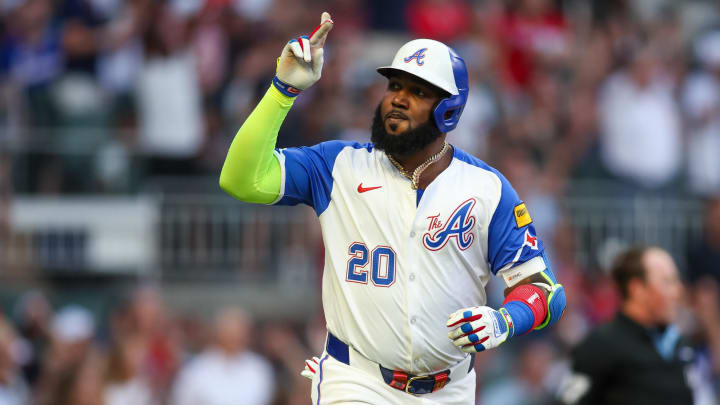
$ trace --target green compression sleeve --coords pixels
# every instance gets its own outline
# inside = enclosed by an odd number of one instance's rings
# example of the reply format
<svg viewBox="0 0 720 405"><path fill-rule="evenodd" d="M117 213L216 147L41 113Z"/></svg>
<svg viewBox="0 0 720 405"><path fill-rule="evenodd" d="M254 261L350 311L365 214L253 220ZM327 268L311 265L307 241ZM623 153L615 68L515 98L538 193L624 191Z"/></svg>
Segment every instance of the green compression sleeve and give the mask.
<svg viewBox="0 0 720 405"><path fill-rule="evenodd" d="M239 129L230 147L220 175L220 187L235 198L248 202L269 204L275 201L280 193L282 177L280 163L274 153L278 132L280 127L293 103L294 99L283 94L272 85L257 106Z"/></svg>

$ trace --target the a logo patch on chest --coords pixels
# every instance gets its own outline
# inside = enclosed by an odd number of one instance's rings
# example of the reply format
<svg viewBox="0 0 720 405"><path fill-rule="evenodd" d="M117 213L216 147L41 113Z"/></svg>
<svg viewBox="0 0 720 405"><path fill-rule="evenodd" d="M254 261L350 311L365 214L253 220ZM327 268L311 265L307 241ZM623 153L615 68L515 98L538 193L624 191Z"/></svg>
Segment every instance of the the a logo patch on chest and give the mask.
<svg viewBox="0 0 720 405"><path fill-rule="evenodd" d="M459 205L448 218L444 223L440 220L439 215L427 217L430 221L427 232L423 235L422 241L425 247L430 250L436 251L441 249L446 245L449 240L454 238L457 245L460 250L465 250L470 247L474 240L474 234L471 232L476 222L475 216L472 215L472 210L477 202L474 198L470 198Z"/></svg>

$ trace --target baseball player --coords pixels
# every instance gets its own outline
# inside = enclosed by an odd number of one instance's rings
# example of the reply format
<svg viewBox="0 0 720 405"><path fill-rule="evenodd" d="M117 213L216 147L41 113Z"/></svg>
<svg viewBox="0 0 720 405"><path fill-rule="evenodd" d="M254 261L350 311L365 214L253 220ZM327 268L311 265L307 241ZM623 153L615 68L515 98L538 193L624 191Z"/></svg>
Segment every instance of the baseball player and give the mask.
<svg viewBox="0 0 720 405"><path fill-rule="evenodd" d="M549 326L559 319L565 307L564 289L555 280L528 211L506 179L489 165L446 142L446 135L457 126L468 96L468 75L464 61L452 48L431 39L416 39L402 46L390 65L377 69L389 81L372 123L372 143L331 141L308 147L275 149L278 130L295 98L320 78L323 64L323 45L334 24L328 13L322 13L320 25L309 35L291 40L282 51L273 83L232 141L220 178L221 187L236 198L253 203L292 205L303 203L312 207L319 217L326 251L322 291L328 333L325 351L308 374L313 380L311 395L313 404L359 403L368 404L474 404L475 382L472 354L497 347L515 336ZM484 287L491 275L501 276L507 285L505 303L498 309L487 307Z"/></svg>

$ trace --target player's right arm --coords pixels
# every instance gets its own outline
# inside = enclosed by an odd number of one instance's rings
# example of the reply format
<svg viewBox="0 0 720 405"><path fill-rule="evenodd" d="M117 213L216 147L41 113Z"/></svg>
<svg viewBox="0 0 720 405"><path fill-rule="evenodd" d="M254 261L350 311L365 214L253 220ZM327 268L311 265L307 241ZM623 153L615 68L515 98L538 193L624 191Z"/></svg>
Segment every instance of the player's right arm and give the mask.
<svg viewBox="0 0 720 405"><path fill-rule="evenodd" d="M268 204L274 202L280 194L282 178L280 163L275 153L277 135L281 125L299 92L311 86L320 78L323 64L323 46L328 33L332 29L333 23L328 12L324 12L321 17L321 23L310 36L302 36L287 43L277 63L277 72L272 85L258 105L242 125L231 144L221 173L219 182L222 189L234 197L247 202Z"/></svg>

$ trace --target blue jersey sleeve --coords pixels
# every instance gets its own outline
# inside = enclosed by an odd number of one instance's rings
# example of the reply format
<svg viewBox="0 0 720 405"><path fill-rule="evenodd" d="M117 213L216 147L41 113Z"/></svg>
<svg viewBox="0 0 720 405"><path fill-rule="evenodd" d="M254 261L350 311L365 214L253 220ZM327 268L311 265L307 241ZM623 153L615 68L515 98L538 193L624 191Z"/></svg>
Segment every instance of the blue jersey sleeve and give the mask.
<svg viewBox="0 0 720 405"><path fill-rule="evenodd" d="M542 241L538 238L526 207L508 181L500 173L496 172L502 183L500 200L491 219L488 238L489 263L493 274L506 267L510 267L527 261L543 254L544 248Z"/></svg>
<svg viewBox="0 0 720 405"><path fill-rule="evenodd" d="M319 217L329 204L333 185L332 171L337 157L342 150L348 146L358 147L359 145L343 141L328 141L309 147L278 149L283 167L283 181L280 199L275 203L282 205L295 205L299 203L303 203L313 207Z"/></svg>

